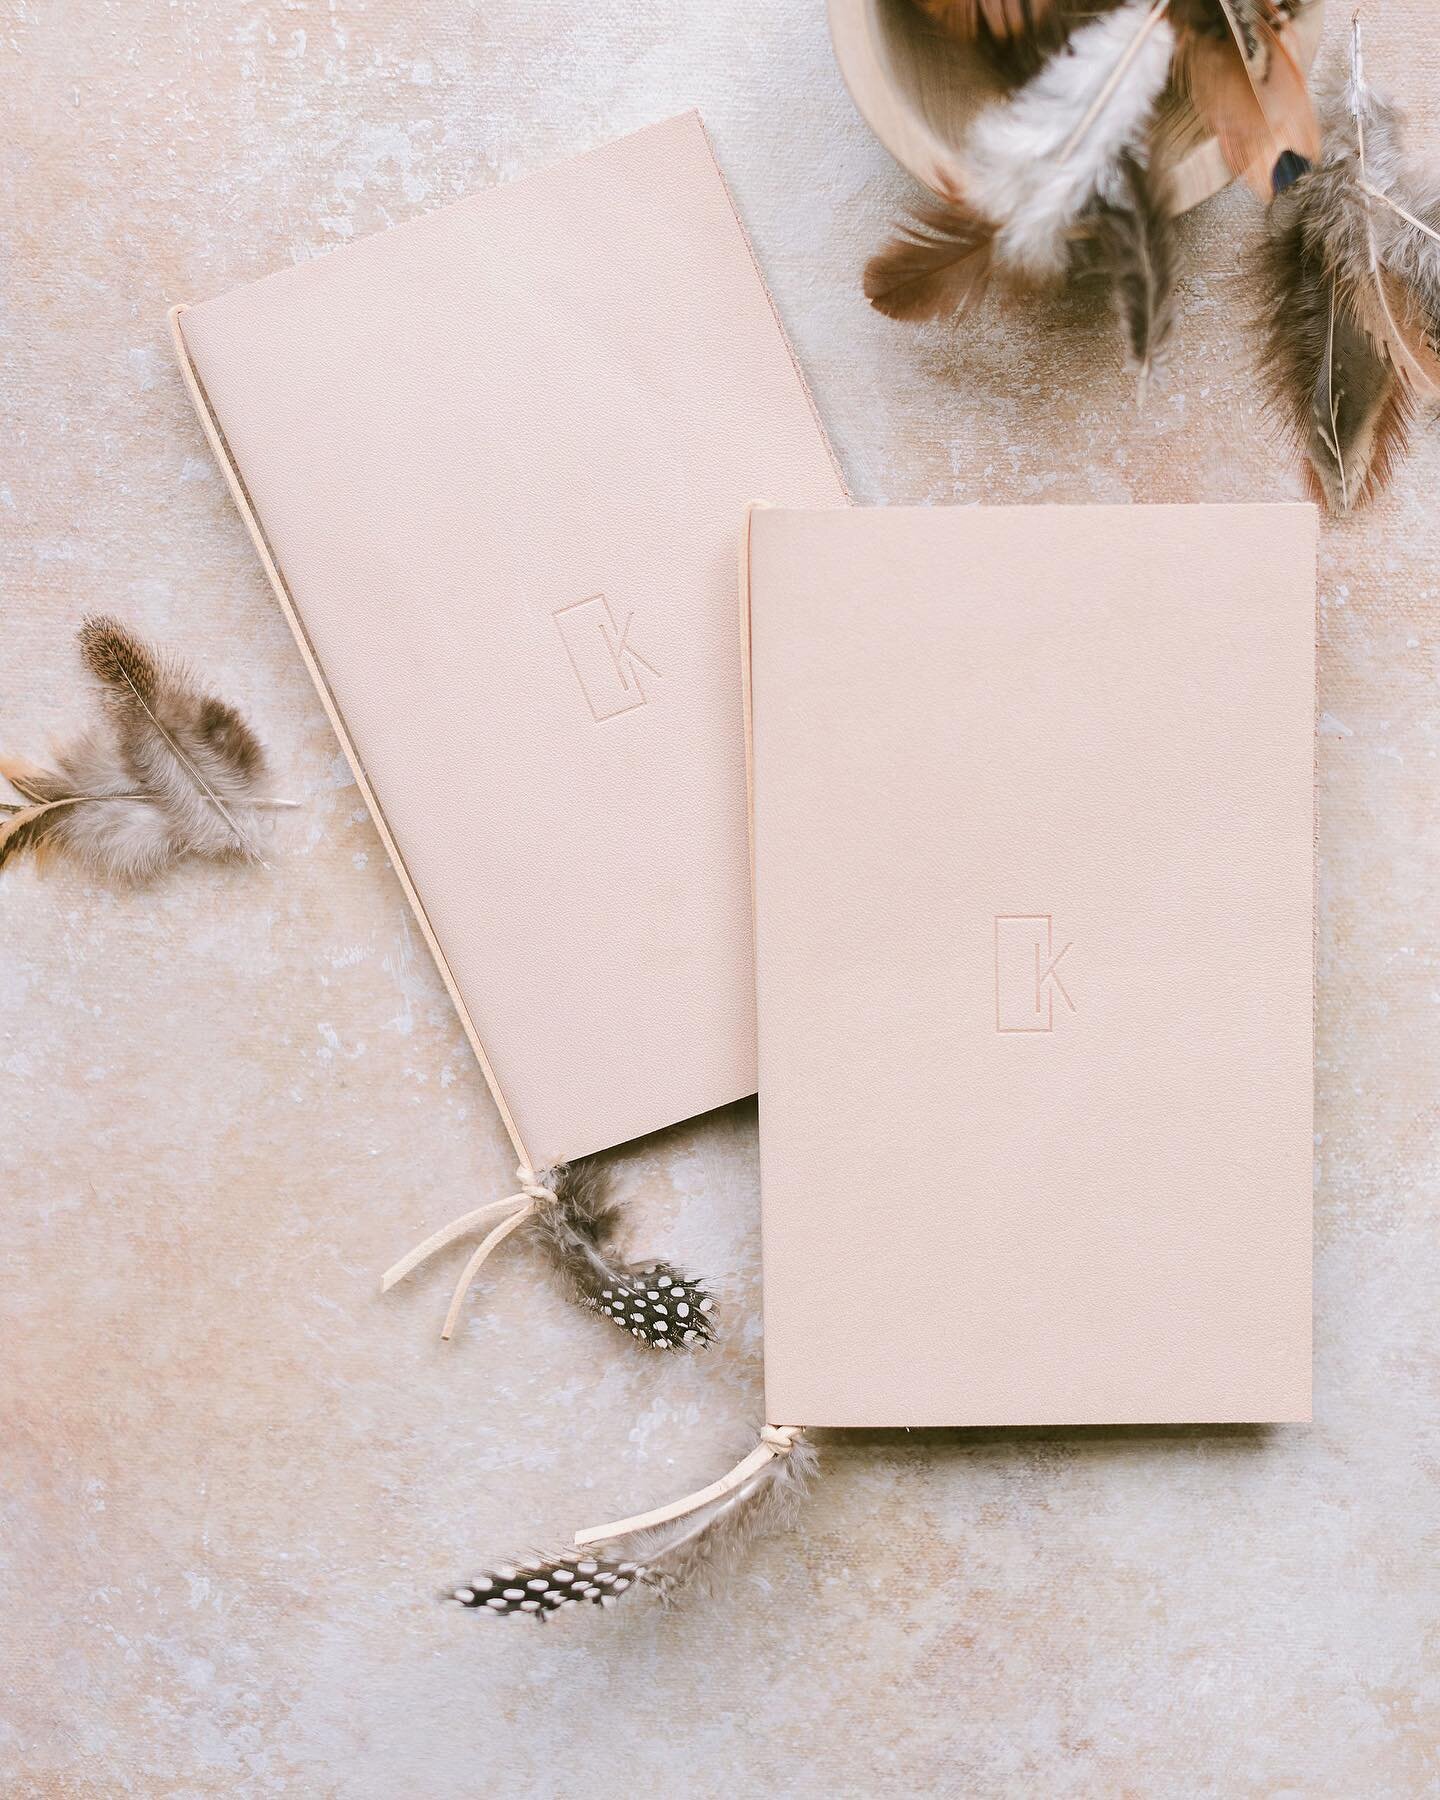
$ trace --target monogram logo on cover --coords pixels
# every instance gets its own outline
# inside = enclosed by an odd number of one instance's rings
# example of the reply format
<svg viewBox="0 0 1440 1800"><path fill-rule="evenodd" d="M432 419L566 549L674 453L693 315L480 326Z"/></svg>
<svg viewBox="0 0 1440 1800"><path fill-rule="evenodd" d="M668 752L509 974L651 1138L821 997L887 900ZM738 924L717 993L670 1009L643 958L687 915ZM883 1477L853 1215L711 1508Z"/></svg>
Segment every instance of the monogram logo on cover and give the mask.
<svg viewBox="0 0 1440 1800"><path fill-rule="evenodd" d="M633 612L626 612L618 622L606 595L597 594L558 608L553 616L582 693L597 723L646 705L648 696L641 679L642 673L658 681L661 673L640 652L630 639Z"/></svg>
<svg viewBox="0 0 1440 1800"><path fill-rule="evenodd" d="M1000 1033L1048 1033L1054 1030L1055 1000L1057 994L1070 1013L1077 1011L1058 968L1073 946L1069 941L1056 951L1052 915L996 915L995 920L995 968L996 1030Z"/></svg>

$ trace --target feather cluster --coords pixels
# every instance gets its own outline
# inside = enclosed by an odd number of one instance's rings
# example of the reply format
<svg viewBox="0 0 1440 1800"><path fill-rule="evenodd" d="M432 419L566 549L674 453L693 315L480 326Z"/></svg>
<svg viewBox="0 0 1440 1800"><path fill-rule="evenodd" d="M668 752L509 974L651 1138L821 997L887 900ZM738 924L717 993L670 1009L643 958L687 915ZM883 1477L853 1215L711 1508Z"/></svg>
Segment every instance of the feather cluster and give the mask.
<svg viewBox="0 0 1440 1800"><path fill-rule="evenodd" d="M279 803L264 798L265 761L260 743L238 710L203 690L180 661L158 652L113 618L92 616L83 623L78 639L84 664L97 683L103 708L97 722L55 753L48 765L0 757L0 771L22 800L0 810L0 865L25 853L62 855L111 880L143 882L189 858L255 859L255 808Z"/></svg>
<svg viewBox="0 0 1440 1800"><path fill-rule="evenodd" d="M1186 93L1235 174L1243 176L1267 199L1293 183L1319 153L1319 134L1304 77L1286 41L1286 28L1300 0L915 0L938 26L982 49L1014 84L1011 92L980 110L960 147L958 181L917 211L865 268L864 291L877 310L900 320L932 320L959 317L980 304L995 273L1029 287L1077 277L1102 282L1113 297L1126 348L1143 388L1170 339L1175 320L1176 260L1172 207L1152 150L1162 100L1177 87Z"/></svg>
<svg viewBox="0 0 1440 1800"><path fill-rule="evenodd" d="M547 1184L556 1198L538 1204L527 1227L546 1253L571 1300L600 1314L648 1347L663 1350L703 1349L714 1336L715 1301L705 1287L667 1263L629 1264L605 1247L619 1215L611 1195L608 1169L595 1159L582 1159L552 1172Z"/></svg>
<svg viewBox="0 0 1440 1800"><path fill-rule="evenodd" d="M1349 76L1323 106L1327 150L1322 162L1288 190L1274 210L1259 267L1264 290L1264 365L1270 400L1303 455L1313 495L1343 515L1364 504L1386 485L1420 417L1440 399L1440 184L1415 172L1404 157L1401 114L1366 83L1359 22L1355 23Z"/></svg>
<svg viewBox="0 0 1440 1800"><path fill-rule="evenodd" d="M611 1607L627 1594L645 1590L668 1604L686 1595L708 1592L741 1562L756 1539L794 1526L818 1469L817 1453L801 1432L782 1433L790 1446L725 1495L665 1523L610 1540L588 1551L533 1557L520 1564L490 1570L452 1591L449 1598L464 1607L506 1615L527 1614L541 1620L575 1603Z"/></svg>

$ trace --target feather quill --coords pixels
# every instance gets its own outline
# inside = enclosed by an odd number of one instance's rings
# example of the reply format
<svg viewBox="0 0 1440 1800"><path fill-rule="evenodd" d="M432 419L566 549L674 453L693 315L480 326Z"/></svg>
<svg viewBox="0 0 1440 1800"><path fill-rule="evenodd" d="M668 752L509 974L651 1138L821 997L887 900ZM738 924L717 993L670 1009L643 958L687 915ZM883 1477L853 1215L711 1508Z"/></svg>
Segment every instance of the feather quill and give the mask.
<svg viewBox="0 0 1440 1800"><path fill-rule="evenodd" d="M984 109L963 145L963 195L950 193L944 204L922 208L866 266L863 290L877 310L903 320L935 319L969 311L982 299L994 266L1025 280L1044 281L1065 274L1082 217L1118 167L1120 156L1140 143L1168 76L1174 39L1164 15L1165 0L1134 0L1086 24L1013 97Z"/></svg>
<svg viewBox="0 0 1440 1800"><path fill-rule="evenodd" d="M1415 423L1440 395L1440 187L1415 176L1404 159L1401 116L1366 81L1357 20L1349 78L1324 107L1328 149L1324 161L1278 202L1261 262L1266 376L1272 402L1307 460L1312 488L1335 512L1351 512L1383 488L1406 451Z"/></svg>
<svg viewBox="0 0 1440 1800"><path fill-rule="evenodd" d="M1136 154L1126 151L1087 220L1089 236L1081 251L1081 265L1089 275L1108 284L1139 383L1139 400L1143 404L1153 372L1162 359L1173 330L1175 315L1175 231L1173 221L1150 177L1148 167Z"/></svg>
<svg viewBox="0 0 1440 1800"><path fill-rule="evenodd" d="M110 879L140 883L189 858L252 859L258 856L253 833L254 809L282 804L264 796L265 760L259 741L237 710L201 689L181 662L156 651L112 617L86 618L78 637L84 663L99 685L103 719L56 752L50 768L7 757L0 760L0 771L24 801L0 825L0 865L25 852L60 853Z"/></svg>
<svg viewBox="0 0 1440 1800"><path fill-rule="evenodd" d="M577 1551L534 1557L521 1564L489 1570L447 1596L463 1607L504 1615L525 1613L542 1620L574 1603L610 1606L630 1592L647 1590L669 1605L683 1596L711 1591L740 1564L756 1539L794 1526L818 1470L818 1455L802 1433L791 1431L773 1435L789 1439L789 1449L766 1462L730 1492L677 1518Z"/></svg>

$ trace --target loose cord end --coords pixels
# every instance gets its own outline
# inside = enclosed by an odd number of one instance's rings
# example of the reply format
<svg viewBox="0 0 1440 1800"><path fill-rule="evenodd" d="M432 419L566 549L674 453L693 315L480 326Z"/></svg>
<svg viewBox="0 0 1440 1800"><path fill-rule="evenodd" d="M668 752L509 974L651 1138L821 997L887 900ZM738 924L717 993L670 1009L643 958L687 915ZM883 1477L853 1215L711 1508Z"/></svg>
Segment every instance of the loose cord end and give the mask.
<svg viewBox="0 0 1440 1800"><path fill-rule="evenodd" d="M522 1164L516 1171L519 1192L475 1208L440 1229L387 1269L381 1279L381 1293L387 1292L423 1262L496 1215L505 1215L480 1243L462 1273L440 1334L445 1341L452 1335L464 1297L486 1259L504 1239L533 1216L540 1204L556 1202L556 1190L542 1183L534 1171Z"/></svg>

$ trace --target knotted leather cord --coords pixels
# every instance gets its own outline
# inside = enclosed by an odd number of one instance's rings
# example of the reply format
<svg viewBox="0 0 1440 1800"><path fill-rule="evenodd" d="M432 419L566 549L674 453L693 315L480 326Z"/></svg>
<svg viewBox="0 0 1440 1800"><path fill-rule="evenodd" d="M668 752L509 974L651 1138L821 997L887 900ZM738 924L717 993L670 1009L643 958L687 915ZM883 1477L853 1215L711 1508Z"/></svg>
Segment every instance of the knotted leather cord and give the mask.
<svg viewBox="0 0 1440 1800"><path fill-rule="evenodd" d="M425 1260L497 1213L506 1214L479 1244L462 1271L441 1330L442 1341L448 1341L453 1334L464 1299L485 1261L504 1239L533 1216L540 1206L557 1203L557 1191L541 1182L537 1173L522 1163L516 1170L519 1192L469 1211L439 1230L387 1270L382 1278L382 1292L391 1288Z"/></svg>
<svg viewBox="0 0 1440 1800"><path fill-rule="evenodd" d="M789 1454L803 1426L773 1426L767 1424L760 1433L760 1443L725 1476L680 1500L638 1515L576 1532L573 1542L577 1548L627 1536L683 1517L723 1498L745 1484L773 1458Z"/></svg>

